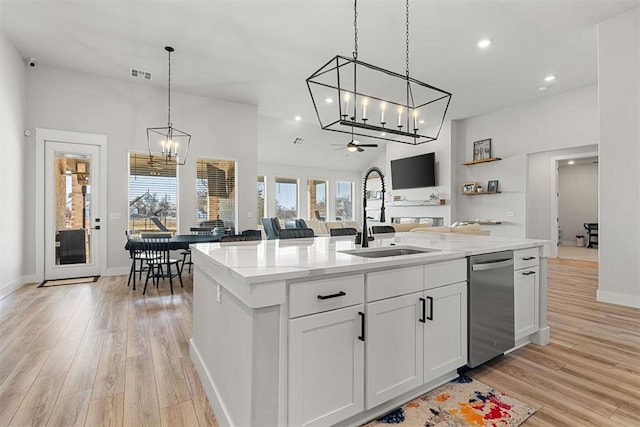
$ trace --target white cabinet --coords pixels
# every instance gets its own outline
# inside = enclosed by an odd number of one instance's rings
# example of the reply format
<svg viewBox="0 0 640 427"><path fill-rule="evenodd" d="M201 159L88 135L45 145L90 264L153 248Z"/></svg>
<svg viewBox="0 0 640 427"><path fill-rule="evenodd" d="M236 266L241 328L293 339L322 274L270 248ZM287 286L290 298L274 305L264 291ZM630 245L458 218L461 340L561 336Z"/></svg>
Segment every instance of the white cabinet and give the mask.
<svg viewBox="0 0 640 427"><path fill-rule="evenodd" d="M430 288L426 290L366 303L367 326L366 353L367 357L365 378L366 388L366 408L370 409L466 364L467 360L467 301L466 260L425 265L423 274L418 275L415 271L411 274L412 279L418 282L418 288ZM387 278L386 289L400 289L405 291L416 287L415 281L411 286L402 279L408 278L407 271L400 269L379 273L367 274L367 301L371 301L371 289L382 289L380 281Z"/></svg>
<svg viewBox="0 0 640 427"><path fill-rule="evenodd" d="M366 374L366 407L370 409L388 400L423 384L423 358L424 326L418 321L421 317L421 308L420 299L424 293L420 292L374 302L367 304L367 327L366 348L367 357Z"/></svg>
<svg viewBox="0 0 640 427"><path fill-rule="evenodd" d="M289 410L288 425L297 426L332 425L364 410L364 346L363 335L364 305L358 305L297 318L289 321L289 370L288 374Z"/></svg>
<svg viewBox="0 0 640 427"><path fill-rule="evenodd" d="M514 302L515 328L515 340L517 341L526 337L538 331L539 295L539 260L537 247L536 248L514 251Z"/></svg>
<svg viewBox="0 0 640 427"><path fill-rule="evenodd" d="M424 382L427 382L462 366L467 363L467 282L462 282L425 291L424 356Z"/></svg>
<svg viewBox="0 0 640 427"><path fill-rule="evenodd" d="M515 335L516 341L538 331L538 311L539 289L539 267L534 267L514 271L514 293Z"/></svg>

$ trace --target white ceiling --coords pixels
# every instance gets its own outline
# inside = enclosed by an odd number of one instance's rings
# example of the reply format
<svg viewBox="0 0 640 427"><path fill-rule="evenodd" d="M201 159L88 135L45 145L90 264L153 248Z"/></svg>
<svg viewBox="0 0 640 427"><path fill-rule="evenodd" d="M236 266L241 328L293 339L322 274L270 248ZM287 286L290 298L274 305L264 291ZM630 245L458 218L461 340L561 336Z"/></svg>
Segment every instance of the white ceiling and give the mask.
<svg viewBox="0 0 640 427"><path fill-rule="evenodd" d="M36 58L38 63L125 80L131 67L154 72L154 81L139 83L166 87L166 44L177 48L172 58L172 89L257 106L260 114L259 161L359 171L383 152L385 146L354 155L329 144L348 142L348 136L320 130L304 80L337 53L350 57L353 50L353 2L349 0L307 0L109 1L1 0L1 26L23 56ZM413 0L410 5L411 76L453 93L448 119L465 118L596 83L596 24L639 5L640 0L486 0ZM359 59L403 74L405 66L405 8L402 0L360 0L359 5ZM547 74L557 74L557 80L545 91L538 90ZM494 40L487 50L480 50L475 43L484 36ZM297 135L306 139L300 147L291 145ZM301 123L292 120L297 114L302 117Z"/></svg>

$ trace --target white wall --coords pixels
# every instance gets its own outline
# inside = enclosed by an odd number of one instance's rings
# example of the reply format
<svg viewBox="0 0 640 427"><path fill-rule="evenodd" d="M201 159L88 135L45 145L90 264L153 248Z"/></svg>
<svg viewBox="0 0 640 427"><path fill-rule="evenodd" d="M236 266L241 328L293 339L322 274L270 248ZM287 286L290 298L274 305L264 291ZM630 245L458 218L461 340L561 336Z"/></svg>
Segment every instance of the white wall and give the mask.
<svg viewBox="0 0 640 427"><path fill-rule="evenodd" d="M105 219L104 235L107 239L106 270L102 274L120 274L127 271L129 263L128 254L123 250L128 214L127 156L129 151L147 152L146 127L166 125L166 88L155 88L147 84L110 79L43 66L27 70L27 84L28 126L108 135L108 154L107 211L111 214L120 214L121 220ZM234 160L238 161L238 229L255 228L254 219L248 215L256 212L257 130L257 107L225 102L204 97L180 93L173 89L172 94L172 121L177 128L192 134L192 140L187 165L179 167L179 225L182 233L196 223L195 165L197 157ZM35 158L34 143L33 138L28 143L29 177L21 190L28 195L27 206L34 206L35 173L32 162ZM36 239L42 239L29 231L26 235L27 251L34 251ZM34 272L33 257L28 257L27 272ZM31 211L27 224L42 220Z"/></svg>
<svg viewBox="0 0 640 427"><path fill-rule="evenodd" d="M456 219L494 219L504 221L504 225L491 226L492 236L534 237L527 235L527 182L528 154L557 149L588 145L597 143L597 91L594 85L495 112L459 121L457 125L456 138L452 141L453 147L458 152L451 158L458 159L454 166L457 178L455 184ZM473 141L492 138L492 155L503 159L496 162L464 166L459 165L460 162L472 160ZM459 190L464 182L477 182L485 186L488 180L499 180L500 195L462 196ZM507 216L507 212L513 212L514 216ZM548 215L548 210L539 214ZM548 238L543 235L537 237Z"/></svg>
<svg viewBox="0 0 640 427"><path fill-rule="evenodd" d="M23 259L29 254L24 242L25 222L25 192L23 187L19 185L24 179L25 171L25 142L23 134L26 120L26 101L25 66L19 54L0 27L0 149L5 156L0 172L0 180L3 184L2 189L2 198L4 206L0 211L0 259L0 299L22 284L24 273Z"/></svg>
<svg viewBox="0 0 640 427"><path fill-rule="evenodd" d="M560 166L559 171L558 185L559 191L559 221L562 232L562 244L569 245L575 245L577 235L583 235L587 241L587 233L582 224L587 223L598 223L598 164L588 163Z"/></svg>
<svg viewBox="0 0 640 427"><path fill-rule="evenodd" d="M296 178L299 180L298 189L298 202L299 208L298 217L305 219L314 218L313 213L308 213L307 202L306 187L308 179L327 180L329 190L327 208L327 216L326 220L331 220L335 219L335 185L336 181L354 182L355 186L353 207L356 220L361 221L362 197L362 185L361 178L359 173L340 170L310 168L302 166L270 164L261 162L258 166L258 175L264 175L266 178L266 195L267 205L265 215L268 217L275 217L275 177L292 178ZM256 218L257 223L261 218Z"/></svg>
<svg viewBox="0 0 640 427"><path fill-rule="evenodd" d="M600 152L600 206L599 253L600 259L598 300L631 306L640 307L640 208L640 193L638 189L640 181L640 76L640 7L599 24L598 37Z"/></svg>

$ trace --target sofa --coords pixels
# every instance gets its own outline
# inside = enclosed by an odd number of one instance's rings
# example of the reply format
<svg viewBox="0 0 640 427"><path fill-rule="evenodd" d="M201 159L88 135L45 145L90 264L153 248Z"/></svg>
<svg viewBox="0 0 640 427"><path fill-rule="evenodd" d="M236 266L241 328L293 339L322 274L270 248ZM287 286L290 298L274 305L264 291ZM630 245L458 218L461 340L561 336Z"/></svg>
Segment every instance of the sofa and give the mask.
<svg viewBox="0 0 640 427"><path fill-rule="evenodd" d="M342 220L344 221L328 221L306 220L307 227L311 228L314 232L316 236L330 236L330 229L335 228L355 228L359 233L361 230L361 225L356 221Z"/></svg>

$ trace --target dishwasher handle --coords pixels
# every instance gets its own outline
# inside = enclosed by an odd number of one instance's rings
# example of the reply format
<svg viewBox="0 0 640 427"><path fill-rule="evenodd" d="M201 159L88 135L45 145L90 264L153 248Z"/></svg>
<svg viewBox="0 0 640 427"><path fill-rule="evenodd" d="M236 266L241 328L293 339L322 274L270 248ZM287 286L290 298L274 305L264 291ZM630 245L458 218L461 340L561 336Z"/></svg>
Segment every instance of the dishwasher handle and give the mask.
<svg viewBox="0 0 640 427"><path fill-rule="evenodd" d="M472 264L472 271L481 271L490 270L507 267L513 265L513 258L506 258L504 259L499 259L486 262Z"/></svg>

